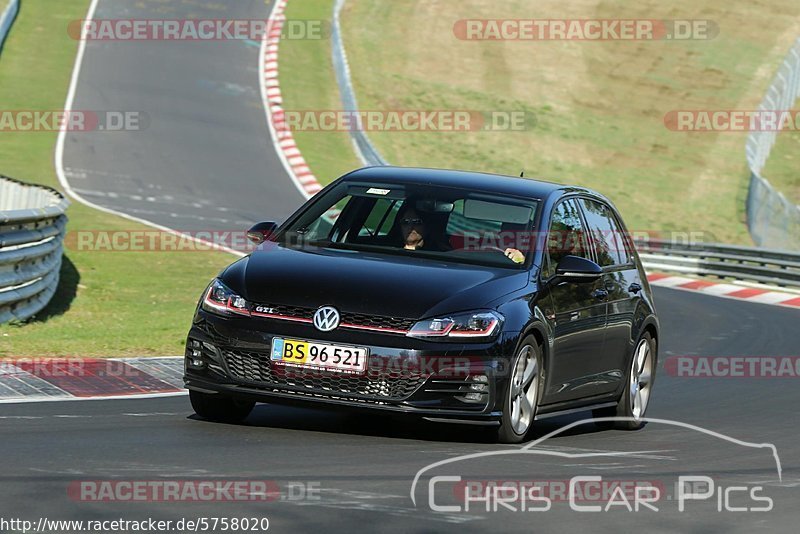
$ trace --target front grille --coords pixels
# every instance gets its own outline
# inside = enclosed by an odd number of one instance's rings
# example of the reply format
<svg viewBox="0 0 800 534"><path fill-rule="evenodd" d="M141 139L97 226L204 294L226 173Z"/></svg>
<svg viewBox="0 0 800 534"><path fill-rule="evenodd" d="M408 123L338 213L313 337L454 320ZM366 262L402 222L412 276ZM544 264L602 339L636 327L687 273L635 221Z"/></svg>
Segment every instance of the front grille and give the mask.
<svg viewBox="0 0 800 534"><path fill-rule="evenodd" d="M372 330L392 331L392 333L404 334L411 329L416 320L411 319L346 312L340 312L341 328L354 328ZM289 320L293 319L312 320L317 308L303 307L299 306L269 305L259 304L253 309L269 310L268 314L275 319L285 318Z"/></svg>
<svg viewBox="0 0 800 534"><path fill-rule="evenodd" d="M415 322L414 320L380 316L374 316L365 314L347 313L341 313L341 323L350 324L361 327L383 329L390 329L406 331L410 330Z"/></svg>
<svg viewBox="0 0 800 534"><path fill-rule="evenodd" d="M262 305L263 307L272 309L271 314L289 317L302 318L312 320L315 310L315 309L297 306L272 306Z"/></svg>
<svg viewBox="0 0 800 534"><path fill-rule="evenodd" d="M231 376L238 380L285 391L315 396L377 402L403 400L411 396L427 379L426 375L413 372L394 372L384 369L368 368L365 375L351 375L316 369L307 369L283 365L271 361L267 353L236 350L222 350L224 359Z"/></svg>

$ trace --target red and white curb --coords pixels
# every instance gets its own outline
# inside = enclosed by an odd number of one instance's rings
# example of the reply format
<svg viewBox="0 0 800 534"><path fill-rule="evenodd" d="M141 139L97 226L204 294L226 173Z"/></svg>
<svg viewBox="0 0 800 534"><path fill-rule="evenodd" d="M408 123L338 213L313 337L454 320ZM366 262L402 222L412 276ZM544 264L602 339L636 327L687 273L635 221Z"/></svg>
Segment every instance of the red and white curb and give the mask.
<svg viewBox="0 0 800 534"><path fill-rule="evenodd" d="M287 172L303 195L309 198L321 190L322 186L313 174L298 148L292 133L286 126L285 121L283 103L279 80L279 48L283 26L286 20L284 13L288 0L276 0L269 18L270 22L261 47L260 60L261 88L267 119L275 148Z"/></svg>
<svg viewBox="0 0 800 534"><path fill-rule="evenodd" d="M159 358L94 359L90 358L19 358L0 361L0 403L10 403L75 400L126 399L186 395L187 391L183 387L183 357L164 357Z"/></svg>
<svg viewBox="0 0 800 534"><path fill-rule="evenodd" d="M659 273L648 274L648 279L651 285L701 293L707 295L735 299L749 302L790 307L800 309L800 294L782 291L770 288L752 287L703 279L697 279L674 275Z"/></svg>
<svg viewBox="0 0 800 534"><path fill-rule="evenodd" d="M183 387L183 357L164 357L160 358L94 359L90 358L17 359L0 360L0 404L50 401L113 399L131 399L183 395L188 393ZM789 293L767 288L751 287L722 282L652 272L648 277L650 285L700 293L705 295L735 299L742 301L800 309L800 293Z"/></svg>

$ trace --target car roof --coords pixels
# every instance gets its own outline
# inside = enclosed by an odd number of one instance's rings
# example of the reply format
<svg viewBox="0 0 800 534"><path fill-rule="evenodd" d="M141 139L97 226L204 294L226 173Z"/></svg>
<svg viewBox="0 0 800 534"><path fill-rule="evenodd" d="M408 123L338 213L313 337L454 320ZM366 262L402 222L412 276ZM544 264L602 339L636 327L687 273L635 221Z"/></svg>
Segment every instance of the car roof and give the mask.
<svg viewBox="0 0 800 534"><path fill-rule="evenodd" d="M406 184L432 185L458 188L468 190L496 193L544 200L552 195L559 196L568 192L580 192L599 197L603 196L589 189L532 179L477 172L439 169L385 166L369 167L356 170L342 177L342 181L376 182Z"/></svg>

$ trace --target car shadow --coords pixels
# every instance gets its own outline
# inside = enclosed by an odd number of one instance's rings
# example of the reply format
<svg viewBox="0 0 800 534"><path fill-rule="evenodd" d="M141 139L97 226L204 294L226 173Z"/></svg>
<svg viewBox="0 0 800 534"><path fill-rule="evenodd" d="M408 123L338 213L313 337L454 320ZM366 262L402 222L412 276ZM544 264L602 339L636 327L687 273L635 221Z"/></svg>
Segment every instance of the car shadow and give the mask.
<svg viewBox="0 0 800 534"><path fill-rule="evenodd" d="M264 404L258 404L245 421L236 426L242 426L338 434L346 435L422 441L464 443L497 444L492 431L494 427L443 423L426 421L417 417L399 414L375 414L355 412L340 412L332 410L303 408ZM521 446L544 436L574 422L591 417L591 412L583 412L538 421ZM603 432L603 429L590 423L568 429L552 439ZM207 422L198 416L193 414L187 418L198 421ZM208 422L216 425L221 423Z"/></svg>

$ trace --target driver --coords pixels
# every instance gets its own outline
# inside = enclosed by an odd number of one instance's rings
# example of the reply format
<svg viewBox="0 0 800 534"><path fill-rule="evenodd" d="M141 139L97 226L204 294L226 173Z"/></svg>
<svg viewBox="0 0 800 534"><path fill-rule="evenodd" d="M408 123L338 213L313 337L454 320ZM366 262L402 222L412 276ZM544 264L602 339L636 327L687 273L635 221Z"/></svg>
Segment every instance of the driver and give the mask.
<svg viewBox="0 0 800 534"><path fill-rule="evenodd" d="M415 197L409 197L403 202L394 220L401 239L401 245L408 250L420 250L446 252L452 249L447 240L443 230L439 231L444 225L439 223L432 214L424 214L417 209L419 199Z"/></svg>
<svg viewBox="0 0 800 534"><path fill-rule="evenodd" d="M514 242L521 232L524 232L527 226L525 224L503 223L501 226L501 237L510 237ZM518 264L524 263L526 258L524 254L519 249L511 247L508 247L503 250L504 255L512 261Z"/></svg>
<svg viewBox="0 0 800 534"><path fill-rule="evenodd" d="M396 217L402 238L403 248L407 250L423 250L444 251L451 250L451 246L443 245L446 241L443 236L439 236L419 211L415 207L417 202L409 197L403 204L399 210ZM518 249L511 247L497 250L503 253L507 258L515 263L520 264L525 263L525 255Z"/></svg>
<svg viewBox="0 0 800 534"><path fill-rule="evenodd" d="M403 241L403 245L406 250L430 250L431 239L429 237L429 233L424 220L411 204L406 210L401 209L397 215ZM426 244L426 238L428 238L428 242Z"/></svg>
<svg viewBox="0 0 800 534"><path fill-rule="evenodd" d="M521 264L525 262L525 255L519 250L515 248L506 248L504 251L504 255L512 261L517 264Z"/></svg>

